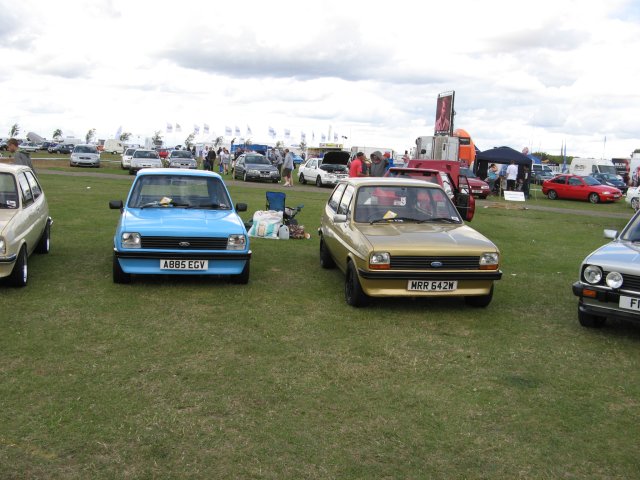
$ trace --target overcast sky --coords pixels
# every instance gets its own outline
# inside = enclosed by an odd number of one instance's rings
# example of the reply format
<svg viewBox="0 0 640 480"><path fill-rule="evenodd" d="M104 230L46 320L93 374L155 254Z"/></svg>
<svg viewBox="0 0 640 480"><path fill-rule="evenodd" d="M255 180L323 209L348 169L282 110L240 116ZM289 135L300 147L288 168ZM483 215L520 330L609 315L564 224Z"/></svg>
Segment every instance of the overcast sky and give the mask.
<svg viewBox="0 0 640 480"><path fill-rule="evenodd" d="M437 94L455 90L455 127L467 130L481 150L504 145L558 154L566 140L568 156L625 157L640 146L640 4L639 0L539 0L531 2L454 0L449 2L383 1L181 1L96 0L90 1L0 0L0 137L6 137L14 122L49 139L57 127L66 134L83 138L89 129L96 128L98 138L113 138L119 127L135 135L150 136L159 129L169 144L181 143L197 124L200 128L199 140L225 134L225 126L239 127L243 137L249 125L254 144L269 141L269 126L277 131L277 140L284 140L284 129L291 130L290 143L297 143L305 131L308 145L318 144L322 133L349 137L344 144L409 149L417 136L433 134ZM181 124L182 133L166 133L167 124ZM211 135L202 135L203 124L210 125Z"/></svg>

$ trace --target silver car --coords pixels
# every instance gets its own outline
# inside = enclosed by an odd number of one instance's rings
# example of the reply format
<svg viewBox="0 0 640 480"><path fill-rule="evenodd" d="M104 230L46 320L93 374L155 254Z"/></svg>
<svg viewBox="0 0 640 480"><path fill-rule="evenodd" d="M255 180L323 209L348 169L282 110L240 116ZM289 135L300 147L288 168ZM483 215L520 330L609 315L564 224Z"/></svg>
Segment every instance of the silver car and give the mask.
<svg viewBox="0 0 640 480"><path fill-rule="evenodd" d="M83 145L77 145L74 147L70 157L70 166L89 166L99 168L100 166L100 154L96 146L87 144Z"/></svg>
<svg viewBox="0 0 640 480"><path fill-rule="evenodd" d="M22 287L26 286L28 277L28 258L33 252L47 254L50 248L50 230L53 222L49 214L48 204L43 191L36 177L30 168L22 165L14 165L0 164L0 278L6 278L8 283L13 286Z"/></svg>
<svg viewBox="0 0 640 480"><path fill-rule="evenodd" d="M197 163L193 156L191 152L187 150L172 150L167 159L169 168L197 169Z"/></svg>
<svg viewBox="0 0 640 480"><path fill-rule="evenodd" d="M140 169L147 168L162 168L163 164L161 159L159 156L157 151L153 150L137 149L133 154L129 171L130 174L136 174Z"/></svg>
<svg viewBox="0 0 640 480"><path fill-rule="evenodd" d="M640 320L640 212L637 212L620 233L614 230L604 230L605 237L613 240L588 255L580 267L579 280L572 285L573 294L579 297L578 318L581 325L587 327L601 327L609 317L630 320Z"/></svg>

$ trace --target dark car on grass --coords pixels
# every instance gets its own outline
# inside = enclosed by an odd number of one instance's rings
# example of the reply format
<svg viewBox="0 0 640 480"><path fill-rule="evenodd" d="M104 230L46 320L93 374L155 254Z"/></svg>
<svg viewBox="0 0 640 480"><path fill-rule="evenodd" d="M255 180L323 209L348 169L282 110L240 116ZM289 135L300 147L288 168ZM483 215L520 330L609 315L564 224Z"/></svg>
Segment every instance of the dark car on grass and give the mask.
<svg viewBox="0 0 640 480"><path fill-rule="evenodd" d="M602 184L614 187L621 191L624 194L626 194L628 187L624 181L619 178L616 174L608 173L595 173L590 175L597 180Z"/></svg>
<svg viewBox="0 0 640 480"><path fill-rule="evenodd" d="M279 170L263 155L255 153L247 153L239 155L236 161L232 177L241 179L245 181L254 180L258 181L261 180L276 183L280 181L281 177Z"/></svg>

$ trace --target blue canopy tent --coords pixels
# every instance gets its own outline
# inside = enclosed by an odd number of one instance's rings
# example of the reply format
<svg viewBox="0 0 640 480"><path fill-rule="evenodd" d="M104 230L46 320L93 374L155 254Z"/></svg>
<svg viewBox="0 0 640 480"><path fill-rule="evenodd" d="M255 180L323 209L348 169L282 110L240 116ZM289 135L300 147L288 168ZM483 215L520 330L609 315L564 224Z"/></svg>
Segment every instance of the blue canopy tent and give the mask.
<svg viewBox="0 0 640 480"><path fill-rule="evenodd" d="M479 178L483 179L487 177L487 172L489 165L493 163L498 164L510 164L513 160L518 167L520 176L523 173L522 168L526 165L531 171L532 159L525 155L507 146L502 146L483 151L476 155L476 159L474 163L474 172Z"/></svg>

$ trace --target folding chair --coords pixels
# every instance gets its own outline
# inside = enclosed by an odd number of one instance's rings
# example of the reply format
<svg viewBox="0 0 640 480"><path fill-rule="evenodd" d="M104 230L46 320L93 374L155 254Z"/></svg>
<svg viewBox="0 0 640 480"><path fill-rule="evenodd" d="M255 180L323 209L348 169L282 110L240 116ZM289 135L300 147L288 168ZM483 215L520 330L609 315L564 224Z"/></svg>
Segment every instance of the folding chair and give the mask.
<svg viewBox="0 0 640 480"><path fill-rule="evenodd" d="M280 211L284 213L286 200L286 193L282 192L266 191L266 209L269 210Z"/></svg>
<svg viewBox="0 0 640 480"><path fill-rule="evenodd" d="M279 211L283 212L283 221L285 225L297 225L297 220L293 219L302 209L305 205L301 204L294 208L285 207L286 199L286 194L283 192L266 191L266 209L269 210Z"/></svg>

